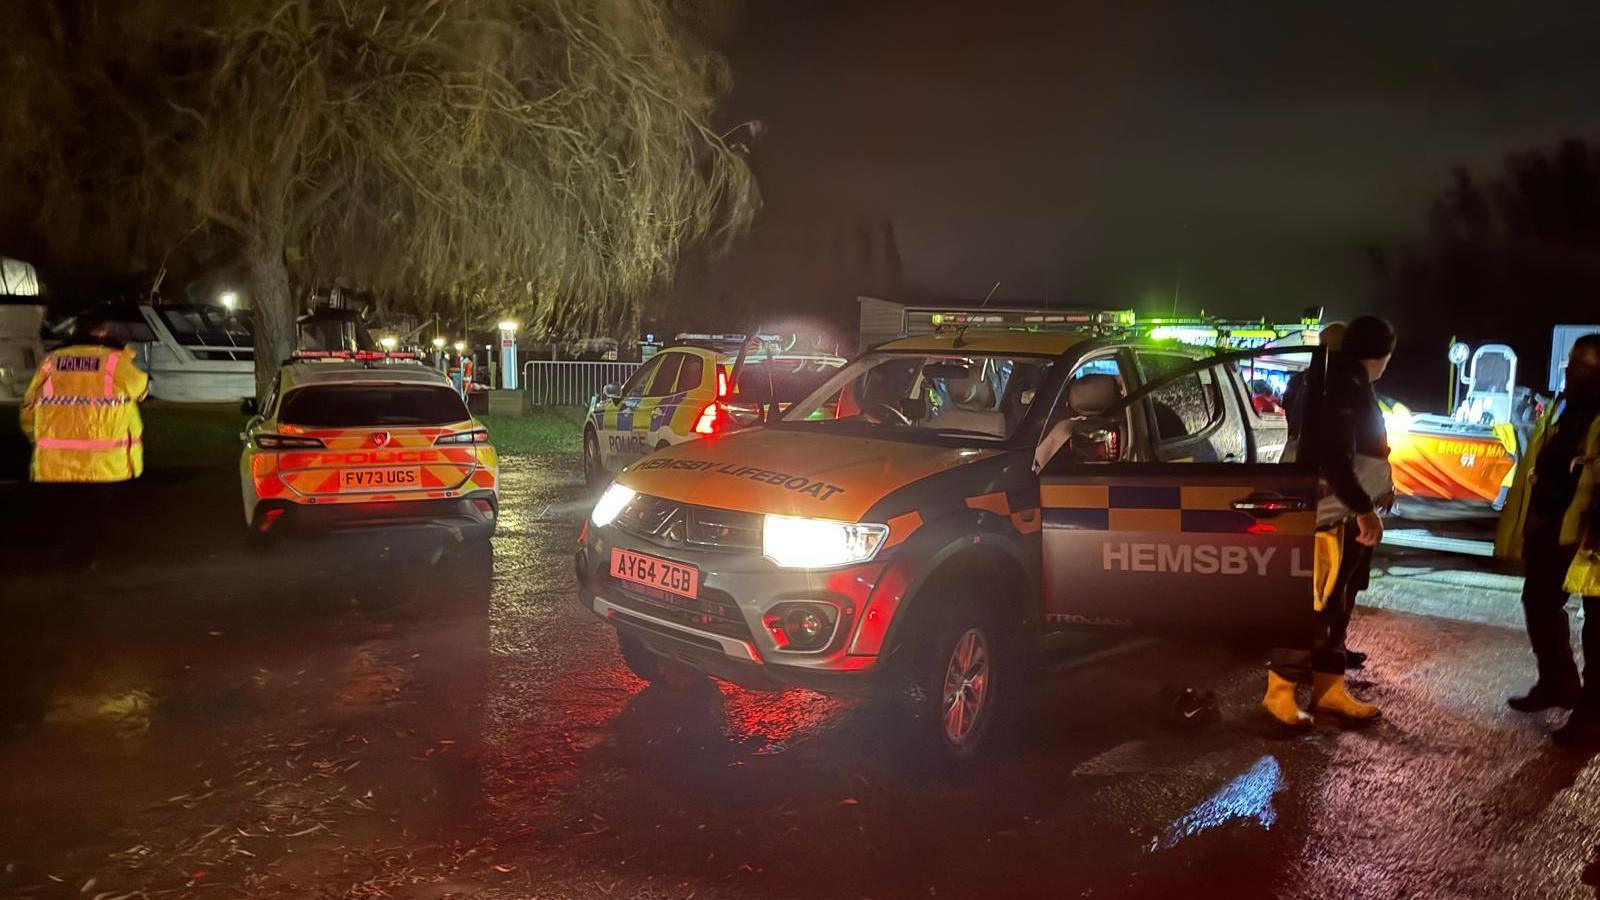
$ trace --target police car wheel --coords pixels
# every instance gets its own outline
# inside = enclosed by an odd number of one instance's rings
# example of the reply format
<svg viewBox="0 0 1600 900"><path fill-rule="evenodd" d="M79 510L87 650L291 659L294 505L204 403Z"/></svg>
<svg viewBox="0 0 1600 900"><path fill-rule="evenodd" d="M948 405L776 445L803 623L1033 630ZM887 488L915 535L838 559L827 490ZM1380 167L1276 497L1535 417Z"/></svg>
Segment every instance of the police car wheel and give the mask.
<svg viewBox="0 0 1600 900"><path fill-rule="evenodd" d="M583 457L583 467L585 482L589 488L597 490L602 487L605 479L599 453L598 437L593 430L585 430Z"/></svg>
<svg viewBox="0 0 1600 900"><path fill-rule="evenodd" d="M262 551L268 549L276 543L276 535L271 532L265 532L260 529L259 520L247 524L244 530L244 544L249 551Z"/></svg>

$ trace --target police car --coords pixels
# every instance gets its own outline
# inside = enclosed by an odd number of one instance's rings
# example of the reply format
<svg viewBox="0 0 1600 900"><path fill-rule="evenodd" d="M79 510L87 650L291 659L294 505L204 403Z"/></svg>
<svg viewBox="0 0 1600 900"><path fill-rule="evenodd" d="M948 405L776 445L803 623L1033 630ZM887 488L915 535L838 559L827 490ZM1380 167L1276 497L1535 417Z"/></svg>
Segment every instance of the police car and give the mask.
<svg viewBox="0 0 1600 900"><path fill-rule="evenodd" d="M607 385L591 404L584 424L583 459L586 480L591 487L603 486L614 472L658 449L764 422L807 394L845 363L845 359L805 347L812 343L797 335L679 334L673 347L663 350L641 365L624 385Z"/></svg>
<svg viewBox="0 0 1600 900"><path fill-rule="evenodd" d="M1307 370L1308 396L1320 396L1320 350L1313 346L1223 350L1152 338L1125 311L1066 315L1052 330L958 327L889 343L853 361L764 427L669 448L625 468L597 502L581 536L577 564L580 603L618 630L623 658L637 675L655 678L665 657L744 686L858 693L880 689L925 699L918 726L953 759L976 755L1032 670L1034 652L1054 631L1089 626L1286 646L1301 645L1313 623L1317 481L1312 467L1287 456L1285 418L1255 411L1247 386L1262 370Z"/></svg>
<svg viewBox="0 0 1600 900"><path fill-rule="evenodd" d="M245 411L253 414L244 432L240 468L244 518L250 537L259 543L287 532L359 530L373 528L418 527L443 529L466 539L485 540L493 534L498 516L497 458L485 427L475 420L445 374L420 363L416 354L357 351L304 351L283 366L264 406L245 400Z"/></svg>

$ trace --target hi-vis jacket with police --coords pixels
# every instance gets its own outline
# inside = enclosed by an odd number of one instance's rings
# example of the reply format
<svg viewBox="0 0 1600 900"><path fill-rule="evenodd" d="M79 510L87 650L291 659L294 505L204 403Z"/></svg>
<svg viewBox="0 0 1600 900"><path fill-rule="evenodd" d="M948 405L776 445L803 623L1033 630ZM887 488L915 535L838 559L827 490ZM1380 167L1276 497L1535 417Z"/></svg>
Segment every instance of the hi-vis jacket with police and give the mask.
<svg viewBox="0 0 1600 900"><path fill-rule="evenodd" d="M22 431L35 444L30 477L36 482L116 482L138 477L143 471L142 424L137 404L147 396L148 376L135 365L133 351L96 345L70 345L51 352L38 369L27 391L21 411Z"/></svg>

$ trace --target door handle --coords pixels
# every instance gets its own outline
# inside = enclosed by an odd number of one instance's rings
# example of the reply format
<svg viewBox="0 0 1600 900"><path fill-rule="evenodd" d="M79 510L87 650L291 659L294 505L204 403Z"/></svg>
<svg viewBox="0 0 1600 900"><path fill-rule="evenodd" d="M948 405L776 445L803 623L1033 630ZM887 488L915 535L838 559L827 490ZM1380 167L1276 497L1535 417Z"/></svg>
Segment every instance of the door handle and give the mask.
<svg viewBox="0 0 1600 900"><path fill-rule="evenodd" d="M1272 495L1252 495L1231 502L1233 509L1256 515L1270 515L1288 512L1308 510L1311 505L1309 501L1301 498Z"/></svg>

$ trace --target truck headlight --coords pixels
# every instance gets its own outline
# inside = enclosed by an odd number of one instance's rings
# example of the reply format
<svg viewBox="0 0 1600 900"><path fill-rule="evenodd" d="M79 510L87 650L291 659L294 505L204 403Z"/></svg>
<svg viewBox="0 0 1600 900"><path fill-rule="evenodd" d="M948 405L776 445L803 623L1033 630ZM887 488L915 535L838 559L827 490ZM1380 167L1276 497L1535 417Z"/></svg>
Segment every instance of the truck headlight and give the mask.
<svg viewBox="0 0 1600 900"><path fill-rule="evenodd" d="M614 483L609 486L595 505L591 514L591 520L596 527L603 527L615 520L635 496L637 492L629 488Z"/></svg>
<svg viewBox="0 0 1600 900"><path fill-rule="evenodd" d="M769 515L764 517L763 553L781 568L828 568L864 562L873 558L887 536L888 530L886 525L861 523L856 524L816 519Z"/></svg>

